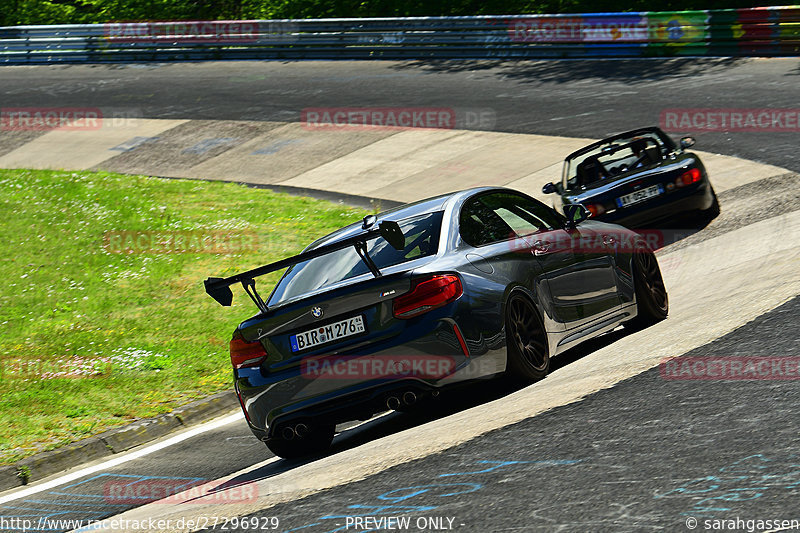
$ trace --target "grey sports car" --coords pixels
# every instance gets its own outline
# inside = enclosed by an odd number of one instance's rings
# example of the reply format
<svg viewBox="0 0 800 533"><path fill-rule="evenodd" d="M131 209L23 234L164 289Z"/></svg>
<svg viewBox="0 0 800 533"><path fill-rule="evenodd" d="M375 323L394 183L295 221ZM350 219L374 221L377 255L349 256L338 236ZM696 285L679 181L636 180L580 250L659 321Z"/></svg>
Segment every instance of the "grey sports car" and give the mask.
<svg viewBox="0 0 800 533"><path fill-rule="evenodd" d="M241 283L260 312L236 327L230 345L235 387L250 429L278 456L294 457L321 451L331 443L337 423L368 418L386 409L403 409L454 384L501 375L527 382L545 377L552 356L623 324L646 325L667 317L668 298L656 258L639 235L620 226L589 220L586 208L577 204L566 206L564 215L523 193L503 188L477 188L431 198L371 216L315 241L299 255L228 278L208 278L205 291L223 305L232 303L231 285ZM255 277L285 268L285 273L265 301L256 290Z"/></svg>

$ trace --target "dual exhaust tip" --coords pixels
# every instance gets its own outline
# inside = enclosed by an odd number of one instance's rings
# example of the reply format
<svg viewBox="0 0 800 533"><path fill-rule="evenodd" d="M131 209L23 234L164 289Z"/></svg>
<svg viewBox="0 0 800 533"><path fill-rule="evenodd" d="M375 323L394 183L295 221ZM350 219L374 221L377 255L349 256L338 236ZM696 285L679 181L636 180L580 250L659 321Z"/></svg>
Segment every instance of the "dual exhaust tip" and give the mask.
<svg viewBox="0 0 800 533"><path fill-rule="evenodd" d="M401 397L394 396L390 396L386 401L386 405L388 409L393 410L398 410L402 405L409 406L415 404L418 399L416 394L412 391L408 391L403 393Z"/></svg>
<svg viewBox="0 0 800 533"><path fill-rule="evenodd" d="M391 410L398 410L402 405L409 406L413 405L418 401L418 397L413 391L407 391L400 396L390 396L386 401L386 406ZM298 424L286 426L281 431L281 437L285 440L301 439L307 436L310 431L309 427L304 423L298 423Z"/></svg>
<svg viewBox="0 0 800 533"><path fill-rule="evenodd" d="M308 435L309 431L309 427L303 423L299 423L293 426L287 426L282 429L281 434L282 438L286 440L300 439Z"/></svg>

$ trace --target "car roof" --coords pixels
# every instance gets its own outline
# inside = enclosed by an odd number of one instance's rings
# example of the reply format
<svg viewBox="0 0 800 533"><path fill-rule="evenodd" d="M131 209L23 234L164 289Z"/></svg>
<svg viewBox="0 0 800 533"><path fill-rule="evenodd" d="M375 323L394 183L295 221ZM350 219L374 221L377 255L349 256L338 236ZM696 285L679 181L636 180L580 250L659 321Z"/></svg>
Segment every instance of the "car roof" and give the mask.
<svg viewBox="0 0 800 533"><path fill-rule="evenodd" d="M565 157L565 160L569 160L586 153L598 147L620 138L625 138L647 133L656 133L660 137L667 138L666 134L659 128L655 126L639 128L610 136L595 142L572 153Z"/></svg>
<svg viewBox="0 0 800 533"><path fill-rule="evenodd" d="M498 187L477 187L440 195L403 205L378 213L376 223L385 220L397 221L439 211L445 210L447 204L483 191L498 190L512 190ZM305 250L310 250L324 244L328 244L357 234L363 231L361 220L333 232L319 239L308 246Z"/></svg>

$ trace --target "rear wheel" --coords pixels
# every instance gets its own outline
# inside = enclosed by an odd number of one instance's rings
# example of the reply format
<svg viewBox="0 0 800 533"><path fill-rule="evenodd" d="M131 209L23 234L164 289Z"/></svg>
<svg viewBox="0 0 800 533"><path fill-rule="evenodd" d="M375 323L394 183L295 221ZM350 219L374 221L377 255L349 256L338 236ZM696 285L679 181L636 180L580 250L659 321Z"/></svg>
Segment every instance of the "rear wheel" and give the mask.
<svg viewBox="0 0 800 533"><path fill-rule="evenodd" d="M638 315L630 324L634 327L639 328L646 327L666 318L668 314L668 296L656 257L650 250L640 249L634 252L633 263L633 270L634 286L637 302Z"/></svg>
<svg viewBox="0 0 800 533"><path fill-rule="evenodd" d="M548 373L550 362L546 336L542 322L531 301L526 297L520 294L513 294L508 301L506 308L506 335L508 362L506 373L512 379L529 382L541 379Z"/></svg>
<svg viewBox="0 0 800 533"><path fill-rule="evenodd" d="M702 212L703 218L709 222L721 214L721 208L716 194L712 186L711 191L713 200L711 206Z"/></svg>
<svg viewBox="0 0 800 533"><path fill-rule="evenodd" d="M335 426L319 425L311 427L307 435L295 438L289 439L278 436L272 438L266 442L266 446L277 456L288 459L298 458L307 456L322 452L329 448L335 433Z"/></svg>

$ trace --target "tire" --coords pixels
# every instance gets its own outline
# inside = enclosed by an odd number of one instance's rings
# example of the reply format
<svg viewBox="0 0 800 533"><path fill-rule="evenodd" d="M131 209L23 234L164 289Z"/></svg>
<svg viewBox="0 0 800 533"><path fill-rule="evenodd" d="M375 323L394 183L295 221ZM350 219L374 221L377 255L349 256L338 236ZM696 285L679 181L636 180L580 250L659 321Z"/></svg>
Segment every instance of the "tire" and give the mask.
<svg viewBox="0 0 800 533"><path fill-rule="evenodd" d="M712 198L713 198L712 203L710 207L702 211L702 215L705 220L709 222L719 216L721 212L721 208L717 196L712 186L711 190Z"/></svg>
<svg viewBox="0 0 800 533"><path fill-rule="evenodd" d="M666 319L669 307L668 297L656 256L648 249L638 249L633 253L632 267L638 314L636 318L629 323L633 327L638 329L646 327Z"/></svg>
<svg viewBox="0 0 800 533"><path fill-rule="evenodd" d="M301 458L323 452L328 449L333 439L335 431L335 426L314 426L309 434L301 438L289 439L285 439L279 436L271 438L266 442L266 446L277 456L287 459Z"/></svg>
<svg viewBox="0 0 800 533"><path fill-rule="evenodd" d="M547 339L542 322L531 300L521 294L517 293L511 295L506 306L506 328L507 362L506 376L514 381L531 382L544 378L549 371L550 361Z"/></svg>

